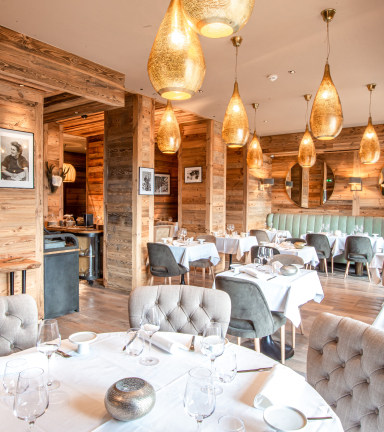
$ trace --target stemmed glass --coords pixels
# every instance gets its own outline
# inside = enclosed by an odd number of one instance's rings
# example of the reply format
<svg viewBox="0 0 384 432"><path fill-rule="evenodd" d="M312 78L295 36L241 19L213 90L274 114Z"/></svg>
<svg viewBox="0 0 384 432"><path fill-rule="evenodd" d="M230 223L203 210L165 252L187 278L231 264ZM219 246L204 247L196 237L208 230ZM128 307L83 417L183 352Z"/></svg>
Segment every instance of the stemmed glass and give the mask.
<svg viewBox="0 0 384 432"><path fill-rule="evenodd" d="M362 235L364 231L364 229L363 224L362 226L361 224L359 231Z"/></svg>
<svg viewBox="0 0 384 432"><path fill-rule="evenodd" d="M354 228L354 234L358 233L358 225L355 225Z"/></svg>
<svg viewBox="0 0 384 432"><path fill-rule="evenodd" d="M140 328L148 335L149 341L149 347L148 356L140 360L140 364L147 366L151 366L155 365L159 363L159 359L151 357L151 344L152 338L155 333L160 330L161 320L161 315L156 305L144 305L143 311L140 324Z"/></svg>
<svg viewBox="0 0 384 432"><path fill-rule="evenodd" d="M39 326L37 342L37 350L41 352L46 355L48 360L47 381L48 390L51 391L56 389L60 387L60 382L56 380L51 381L50 376L50 360L55 351L57 351L61 345L61 336L59 332L58 322L54 319L49 319L47 320L42 320Z"/></svg>
<svg viewBox="0 0 384 432"><path fill-rule="evenodd" d="M258 256L261 260L261 263L264 264L264 259L266 255L266 248L264 246L260 246L258 250Z"/></svg>
<svg viewBox="0 0 384 432"><path fill-rule="evenodd" d="M189 378L186 387L184 397L184 409L186 413L197 421L197 431L201 431L202 425L202 421L206 418L212 415L215 409L215 397L211 371L209 369L202 367L197 367L189 371Z"/></svg>
<svg viewBox="0 0 384 432"><path fill-rule="evenodd" d="M267 262L268 265L270 265L270 261L272 260L274 255L273 250L272 248L265 248L265 255Z"/></svg>
<svg viewBox="0 0 384 432"><path fill-rule="evenodd" d="M16 390L19 373L27 368L27 360L20 358L19 358L8 361L6 365L3 378L3 386L8 396L15 396L15 392Z"/></svg>
<svg viewBox="0 0 384 432"><path fill-rule="evenodd" d="M48 408L49 402L49 398L47 389L44 378L44 370L40 368L30 368L23 371L19 374L14 401L14 409L13 409L15 416L21 420L27 421L31 430L35 423L36 419L43 415Z"/></svg>
<svg viewBox="0 0 384 432"><path fill-rule="evenodd" d="M210 358L211 362L212 376L214 380L215 372L214 365L215 359L223 354L225 346L225 341L222 332L222 328L220 323L210 323L205 325L203 333L203 337L201 343L201 352L205 355ZM216 396L221 394L223 391L222 387L214 385L214 393Z"/></svg>
<svg viewBox="0 0 384 432"><path fill-rule="evenodd" d="M142 334L140 333L140 329L136 328L132 328L127 331L126 338L126 350L127 354L134 357L139 356L142 352L144 348L145 344Z"/></svg>

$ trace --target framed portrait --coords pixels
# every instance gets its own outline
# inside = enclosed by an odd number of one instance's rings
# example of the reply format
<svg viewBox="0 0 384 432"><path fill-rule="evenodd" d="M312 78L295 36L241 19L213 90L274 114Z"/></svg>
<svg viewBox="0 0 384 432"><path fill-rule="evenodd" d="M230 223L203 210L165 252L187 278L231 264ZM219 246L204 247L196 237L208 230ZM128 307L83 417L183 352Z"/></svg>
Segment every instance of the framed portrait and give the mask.
<svg viewBox="0 0 384 432"><path fill-rule="evenodd" d="M139 170L139 194L142 195L154 195L154 169L152 168L148 168L140 167Z"/></svg>
<svg viewBox="0 0 384 432"><path fill-rule="evenodd" d="M0 188L11 188L34 189L34 137L33 133L4 129L0 128L0 155L1 165Z"/></svg>
<svg viewBox="0 0 384 432"><path fill-rule="evenodd" d="M185 183L202 183L202 168L201 166L199 167L185 167Z"/></svg>
<svg viewBox="0 0 384 432"><path fill-rule="evenodd" d="M171 178L170 174L156 173L155 174L155 182L154 195L170 195L171 190L171 186L170 181L171 183Z"/></svg>

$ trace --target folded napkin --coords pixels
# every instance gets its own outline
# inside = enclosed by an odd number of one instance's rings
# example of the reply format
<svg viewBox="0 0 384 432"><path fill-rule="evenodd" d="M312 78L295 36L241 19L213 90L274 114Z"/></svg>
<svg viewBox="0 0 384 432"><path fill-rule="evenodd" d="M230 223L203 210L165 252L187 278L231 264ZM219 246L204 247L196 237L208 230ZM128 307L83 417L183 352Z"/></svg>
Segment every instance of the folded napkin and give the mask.
<svg viewBox="0 0 384 432"><path fill-rule="evenodd" d="M290 242L282 242L279 246L280 248L289 249L295 249L294 245Z"/></svg>
<svg viewBox="0 0 384 432"><path fill-rule="evenodd" d="M272 269L273 268L275 273L279 272L279 271L283 265L283 264L278 261L274 261L271 265L272 265Z"/></svg>
<svg viewBox="0 0 384 432"><path fill-rule="evenodd" d="M261 273L263 272L258 271L254 268L246 266L244 266L240 268L240 272L245 273L251 276L261 280L265 281L271 277L271 275L266 273Z"/></svg>
<svg viewBox="0 0 384 432"><path fill-rule="evenodd" d="M193 335L184 334L180 333L166 332L158 332L153 335L152 340L152 344L165 351L173 355L178 354L181 350L188 351L192 340ZM148 335L144 332L142 332L143 336L146 341L150 341Z"/></svg>

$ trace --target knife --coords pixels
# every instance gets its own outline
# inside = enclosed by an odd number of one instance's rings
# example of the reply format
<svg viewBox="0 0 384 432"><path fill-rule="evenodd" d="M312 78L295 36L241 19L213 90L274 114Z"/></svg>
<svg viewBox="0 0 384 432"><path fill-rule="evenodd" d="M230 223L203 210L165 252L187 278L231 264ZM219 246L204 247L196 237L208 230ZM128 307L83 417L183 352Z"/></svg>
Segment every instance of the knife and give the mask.
<svg viewBox="0 0 384 432"><path fill-rule="evenodd" d="M267 371L272 369L272 367L267 367L265 368L260 368L248 370L242 370L236 372L238 373L255 372L260 372Z"/></svg>

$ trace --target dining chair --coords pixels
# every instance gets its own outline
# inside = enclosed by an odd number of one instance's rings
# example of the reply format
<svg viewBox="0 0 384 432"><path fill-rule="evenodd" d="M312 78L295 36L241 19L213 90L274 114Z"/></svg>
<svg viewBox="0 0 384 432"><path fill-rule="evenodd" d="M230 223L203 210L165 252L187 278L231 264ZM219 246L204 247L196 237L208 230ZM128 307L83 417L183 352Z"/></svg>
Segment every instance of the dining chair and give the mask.
<svg viewBox="0 0 384 432"><path fill-rule="evenodd" d="M163 237L164 238L169 238L169 237L173 238L173 235L175 230L175 226L173 225L157 225L159 226L154 226L154 241L157 242L161 242Z"/></svg>
<svg viewBox="0 0 384 432"><path fill-rule="evenodd" d="M251 263L253 263L255 258L259 257L258 256L258 251L260 246L252 246L250 251L251 253ZM273 250L273 252L274 256L280 254L279 250L277 248L265 246L267 248L269 248Z"/></svg>
<svg viewBox="0 0 384 432"><path fill-rule="evenodd" d="M325 400L331 407L339 418L344 430L350 432L378 432L384 430L384 391L383 380L384 358L384 331L359 321L326 313L322 313L315 318L310 332L307 359L307 381Z"/></svg>
<svg viewBox="0 0 384 432"><path fill-rule="evenodd" d="M214 272L214 264L211 262L209 258L201 258L201 259L194 261L190 262L189 265L194 268L193 275L193 283L195 283L196 272L196 268L201 268L202 270L202 280L203 288L205 285L205 269L208 268L212 276L213 281L215 279ZM201 235L197 237L196 236L196 240L204 239L206 243L212 243L216 244L216 237L212 235Z"/></svg>
<svg viewBox="0 0 384 432"><path fill-rule="evenodd" d="M216 277L216 289L227 293L231 300L231 316L228 328L228 334L237 337L238 345L241 345L241 338L250 338L254 340L255 351L260 352L260 338L274 334L280 327L281 343L281 362L285 365L285 330L286 318L283 313L270 311L268 304L262 291L256 283L231 277Z"/></svg>
<svg viewBox="0 0 384 432"><path fill-rule="evenodd" d="M304 266L304 261L301 257L294 255L284 254L280 254L278 255L273 257L271 261L271 263L277 261L284 265L286 265L299 264Z"/></svg>
<svg viewBox="0 0 384 432"><path fill-rule="evenodd" d="M356 236L348 236L346 240L345 247L345 258L347 261L344 279L348 276L350 262L358 263L362 263L366 265L369 282L371 282L370 272L368 267L374 256L372 245L370 240L368 237Z"/></svg>
<svg viewBox="0 0 384 432"><path fill-rule="evenodd" d="M328 237L323 234L319 234L309 233L306 237L306 241L308 246L314 247L318 256L319 260L323 260L326 274L328 278L327 259L331 258L331 272L333 275L334 267L333 254L331 248Z"/></svg>
<svg viewBox="0 0 384 432"><path fill-rule="evenodd" d="M157 243L153 243L149 242L147 244L151 277L150 285L153 285L153 276L161 277L165 277L165 285L167 282L167 278L170 285L171 285L171 277L176 276L181 276L185 274L187 275L187 282L189 285L189 270L180 264L178 264L172 252L168 246L164 244ZM183 276L181 282L183 285Z"/></svg>
<svg viewBox="0 0 384 432"><path fill-rule="evenodd" d="M20 295L4 296L0 297L0 356L6 356L36 346L38 330L38 312L36 302L34 298L27 294L18 294Z"/></svg>
<svg viewBox="0 0 384 432"><path fill-rule="evenodd" d="M214 322L220 323L223 330L223 335L226 335L230 319L231 309L231 301L229 297L226 293L216 290L194 286L180 285L164 286L144 286L135 288L131 293L128 300L128 306L129 324L131 328L139 328L141 316L144 305L149 304L158 306L162 316L162 320L159 331L183 333L197 335L202 335L205 325Z"/></svg>
<svg viewBox="0 0 384 432"><path fill-rule="evenodd" d="M307 243L305 242L307 241L301 238L288 238L284 241L289 242L293 244L297 242L303 243Z"/></svg>
<svg viewBox="0 0 384 432"><path fill-rule="evenodd" d="M250 236L255 236L257 240L258 244L260 244L260 242L265 242L269 243L270 242L269 238L267 234L264 230L256 229L252 230L250 230Z"/></svg>

